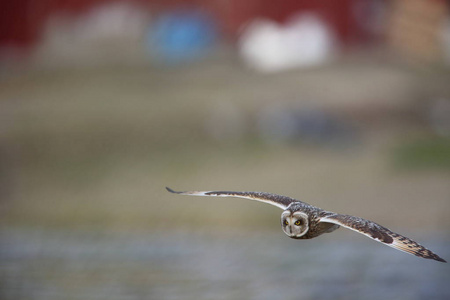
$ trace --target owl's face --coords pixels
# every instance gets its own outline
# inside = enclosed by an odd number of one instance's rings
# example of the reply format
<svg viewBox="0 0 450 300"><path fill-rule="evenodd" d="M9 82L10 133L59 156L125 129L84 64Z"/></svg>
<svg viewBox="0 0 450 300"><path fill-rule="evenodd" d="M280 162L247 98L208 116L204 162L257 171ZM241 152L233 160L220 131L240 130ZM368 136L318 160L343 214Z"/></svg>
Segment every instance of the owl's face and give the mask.
<svg viewBox="0 0 450 300"><path fill-rule="evenodd" d="M292 212L287 210L282 213L281 218L281 223L283 231L291 238L299 238L304 235L308 231L309 225L308 218L306 214L301 212Z"/></svg>

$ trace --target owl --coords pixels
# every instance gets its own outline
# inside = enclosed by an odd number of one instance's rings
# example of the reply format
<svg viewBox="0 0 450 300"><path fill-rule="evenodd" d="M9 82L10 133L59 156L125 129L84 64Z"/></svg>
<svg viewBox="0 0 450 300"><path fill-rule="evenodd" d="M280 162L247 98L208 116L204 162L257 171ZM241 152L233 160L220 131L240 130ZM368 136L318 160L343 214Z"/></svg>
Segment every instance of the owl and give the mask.
<svg viewBox="0 0 450 300"><path fill-rule="evenodd" d="M281 226L285 234L294 239L309 239L314 238L323 234L332 232L341 227L341 226L365 235L374 240L396 249L422 258L431 259L442 262L447 262L431 251L412 240L374 222L361 218L349 215L340 214L324 210L293 198L279 195L261 192L210 191L185 191L181 192L166 188L169 192L184 195L225 197L234 197L250 199L270 204L283 209L281 216Z"/></svg>

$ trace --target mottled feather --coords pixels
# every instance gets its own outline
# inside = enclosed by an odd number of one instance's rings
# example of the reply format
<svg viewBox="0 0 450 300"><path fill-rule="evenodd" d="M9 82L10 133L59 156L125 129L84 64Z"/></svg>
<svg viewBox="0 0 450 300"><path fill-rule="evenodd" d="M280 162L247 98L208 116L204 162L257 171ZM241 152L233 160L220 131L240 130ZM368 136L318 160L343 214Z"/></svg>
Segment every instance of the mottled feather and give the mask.
<svg viewBox="0 0 450 300"><path fill-rule="evenodd" d="M308 233L294 238L306 239L316 237L323 233L333 231L340 226L344 227L365 235L377 241L401 251L427 259L431 259L442 262L447 262L431 251L412 240L394 232L374 222L362 218L325 211L319 208L293 198L279 195L261 192L212 191L175 191L167 187L166 188L169 192L183 195L204 196L231 197L243 198L267 203L278 207L286 211L294 212L299 211L308 215L311 222ZM324 226L320 224L329 223L337 225L336 227Z"/></svg>
<svg viewBox="0 0 450 300"><path fill-rule="evenodd" d="M167 187L166 188L169 192L183 195L204 196L231 197L243 198L262 202L270 204L278 207L282 209L286 209L292 202L298 202L298 200L289 197L273 194L261 192L246 192L224 191L175 191Z"/></svg>
<svg viewBox="0 0 450 300"><path fill-rule="evenodd" d="M332 223L352 230L365 235L373 239L386 245L407 253L428 259L433 259L442 262L446 262L445 260L416 242L406 237L391 231L387 228L369 220L353 216L338 214L334 214L320 219L320 222Z"/></svg>

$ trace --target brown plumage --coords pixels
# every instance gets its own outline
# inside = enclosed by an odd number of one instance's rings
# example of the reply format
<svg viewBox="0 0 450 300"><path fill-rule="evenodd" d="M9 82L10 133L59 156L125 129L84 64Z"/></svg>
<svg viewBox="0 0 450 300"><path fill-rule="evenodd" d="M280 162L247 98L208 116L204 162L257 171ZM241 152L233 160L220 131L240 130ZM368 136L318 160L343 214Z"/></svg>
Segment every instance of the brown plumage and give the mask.
<svg viewBox="0 0 450 300"><path fill-rule="evenodd" d="M372 221L357 217L330 212L290 197L260 192L209 191L194 191L178 192L166 187L169 192L184 195L202 196L233 197L244 198L258 201L270 204L278 207L284 210L281 217L281 223L283 231L290 237L296 239L310 239L318 236L324 233L328 233L337 229L341 226L365 235L372 239L401 251L423 258L436 260L442 262L447 262L431 251L422 246L416 242L406 237L396 233Z"/></svg>

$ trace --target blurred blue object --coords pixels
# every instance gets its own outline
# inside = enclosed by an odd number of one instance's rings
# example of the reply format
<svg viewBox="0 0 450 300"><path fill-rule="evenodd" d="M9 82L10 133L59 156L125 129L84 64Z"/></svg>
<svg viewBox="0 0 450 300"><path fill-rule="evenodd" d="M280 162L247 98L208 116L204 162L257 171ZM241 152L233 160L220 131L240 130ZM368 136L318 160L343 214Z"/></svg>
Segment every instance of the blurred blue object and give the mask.
<svg viewBox="0 0 450 300"><path fill-rule="evenodd" d="M166 64L175 64L198 59L205 56L213 46L217 38L217 29L214 21L207 13L196 10L186 10L180 10L172 11L161 15L156 21L153 28L149 31L148 44L151 52L155 54L157 59Z"/></svg>

